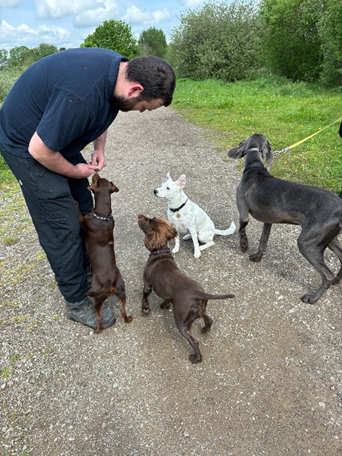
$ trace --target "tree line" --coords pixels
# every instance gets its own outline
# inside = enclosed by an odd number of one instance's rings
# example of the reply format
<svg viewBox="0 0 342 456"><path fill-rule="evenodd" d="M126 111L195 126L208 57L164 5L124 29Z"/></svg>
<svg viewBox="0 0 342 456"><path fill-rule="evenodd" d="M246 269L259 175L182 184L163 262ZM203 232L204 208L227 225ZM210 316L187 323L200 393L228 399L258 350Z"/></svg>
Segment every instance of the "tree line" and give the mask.
<svg viewBox="0 0 342 456"><path fill-rule="evenodd" d="M152 27L143 31L138 40L134 37L130 25L123 21L107 20L85 39L80 47L102 47L114 50L130 58L140 55L153 54L167 59L174 67L178 77L191 78L200 80L214 78L229 82L241 79L252 78L256 70L263 68L296 81L318 82L328 86L342 86L342 0L233 0L215 1L211 0L196 9L188 9L181 14L179 25L173 28L169 44L163 31ZM43 57L49 53L58 52L57 47L42 44L37 48L31 50L23 46L9 50L8 61L13 65L24 65ZM4 60L3 51L0 50L0 59Z"/></svg>
<svg viewBox="0 0 342 456"><path fill-rule="evenodd" d="M229 1L205 3L201 8L187 11L181 15L179 25L172 30L170 49L171 62L181 77L198 79L215 78L230 81L252 77L257 69L263 68L296 81L318 82L328 86L342 86L342 4L341 0L235 0Z"/></svg>
<svg viewBox="0 0 342 456"><path fill-rule="evenodd" d="M168 46L164 32L153 27L143 31L137 41L134 36L130 26L123 21L118 20L106 20L102 25L98 26L93 34L87 36L81 47L100 47L114 50L119 53L130 58L142 55L154 55L165 58ZM18 68L23 70L35 62L48 55L62 51L66 49L65 47L59 49L53 45L42 43L36 48L29 48L26 46L17 46L8 51L4 49L0 49L0 62L10 68Z"/></svg>

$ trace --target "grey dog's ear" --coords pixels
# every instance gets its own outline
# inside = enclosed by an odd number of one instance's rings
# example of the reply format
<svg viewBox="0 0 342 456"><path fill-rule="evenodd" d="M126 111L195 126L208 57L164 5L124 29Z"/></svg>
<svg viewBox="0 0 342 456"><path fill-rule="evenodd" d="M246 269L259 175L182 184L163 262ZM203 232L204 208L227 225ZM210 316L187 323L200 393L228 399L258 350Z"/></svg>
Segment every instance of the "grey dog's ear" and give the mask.
<svg viewBox="0 0 342 456"><path fill-rule="evenodd" d="M273 154L271 150L271 146L268 140L266 138L261 147L261 149L262 157L266 159L266 163L268 163L268 169L272 165L274 158Z"/></svg>
<svg viewBox="0 0 342 456"><path fill-rule="evenodd" d="M246 140L243 140L239 145L239 146L233 148L228 151L228 156L231 158L235 159L242 158L245 154L245 148L244 146L246 142Z"/></svg>

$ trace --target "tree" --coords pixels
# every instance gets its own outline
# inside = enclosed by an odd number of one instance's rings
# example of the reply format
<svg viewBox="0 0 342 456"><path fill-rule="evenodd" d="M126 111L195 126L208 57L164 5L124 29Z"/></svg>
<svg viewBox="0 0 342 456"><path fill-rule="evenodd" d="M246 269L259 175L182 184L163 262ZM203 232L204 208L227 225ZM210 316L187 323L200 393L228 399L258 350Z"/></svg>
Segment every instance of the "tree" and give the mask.
<svg viewBox="0 0 342 456"><path fill-rule="evenodd" d="M0 62L5 61L7 60L8 56L8 51L5 49L0 49Z"/></svg>
<svg viewBox="0 0 342 456"><path fill-rule="evenodd" d="M36 48L29 49L29 48L25 46L21 46L12 48L9 52L9 65L14 67L18 67L23 70L35 62L48 55L58 52L58 50L56 46L44 43L42 43Z"/></svg>
<svg viewBox="0 0 342 456"><path fill-rule="evenodd" d="M263 26L263 34L262 39L264 55L267 59L267 66L284 76L297 80L314 81L318 79L322 62L321 43L318 22L324 10L324 2L320 0L263 0L260 9L260 15Z"/></svg>
<svg viewBox="0 0 342 456"><path fill-rule="evenodd" d="M255 1L228 1L220 3L210 2L195 10L188 10L180 16L180 25L172 29L169 58L177 72L178 76L187 78L200 79L216 78L226 81L232 81L245 78L253 69L259 66L260 44L260 28Z"/></svg>
<svg viewBox="0 0 342 456"><path fill-rule="evenodd" d="M138 55L138 47L130 26L123 21L109 20L103 22L103 25L98 26L92 34L87 37L81 47L98 47L113 50L129 58L132 58Z"/></svg>
<svg viewBox="0 0 342 456"><path fill-rule="evenodd" d="M9 65L13 67L19 67L23 68L26 66L28 66L35 61L34 56L34 54L32 50L25 46L16 46L9 51Z"/></svg>
<svg viewBox="0 0 342 456"><path fill-rule="evenodd" d="M167 44L165 35L163 31L155 28L156 27L150 27L149 29L143 30L139 38L138 42L140 49L140 55L152 55L160 57L164 59L166 54L167 48Z"/></svg>
<svg viewBox="0 0 342 456"><path fill-rule="evenodd" d="M41 43L36 49L35 47L36 52L37 60L39 60L44 57L58 52L58 50L56 46L44 43Z"/></svg>
<svg viewBox="0 0 342 456"><path fill-rule="evenodd" d="M322 61L321 81L325 84L331 86L338 86L342 85L342 30L341 26L342 22L342 5L341 0L327 0L327 9L321 17L319 24L320 28L321 46L323 63Z"/></svg>

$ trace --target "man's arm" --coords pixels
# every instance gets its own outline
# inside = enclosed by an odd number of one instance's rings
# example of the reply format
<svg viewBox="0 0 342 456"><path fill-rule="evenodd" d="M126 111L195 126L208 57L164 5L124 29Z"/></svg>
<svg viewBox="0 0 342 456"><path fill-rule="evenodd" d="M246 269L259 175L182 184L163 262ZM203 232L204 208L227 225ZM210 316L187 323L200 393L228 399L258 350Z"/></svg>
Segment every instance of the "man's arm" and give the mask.
<svg viewBox="0 0 342 456"><path fill-rule="evenodd" d="M93 142L94 146L94 150L92 154L92 158L91 163L92 165L96 166L96 171L100 171L102 169L106 166L106 162L104 154L105 145L106 143L107 131L106 131L101 135Z"/></svg>
<svg viewBox="0 0 342 456"><path fill-rule="evenodd" d="M76 165L73 165L64 158L60 152L54 152L45 145L36 132L35 132L30 141L28 150L32 157L45 167L54 172L65 176L69 178L73 178L77 179L90 177L98 167L94 165L81 163Z"/></svg>

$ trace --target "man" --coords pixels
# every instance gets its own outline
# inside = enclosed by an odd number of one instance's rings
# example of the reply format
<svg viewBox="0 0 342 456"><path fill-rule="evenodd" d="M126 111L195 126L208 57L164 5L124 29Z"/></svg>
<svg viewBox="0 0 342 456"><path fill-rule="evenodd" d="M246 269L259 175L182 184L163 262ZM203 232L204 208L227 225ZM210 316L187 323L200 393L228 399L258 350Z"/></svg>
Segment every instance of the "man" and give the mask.
<svg viewBox="0 0 342 456"><path fill-rule="evenodd" d="M65 299L67 317L93 328L97 327L97 319L91 299L85 296L88 289L86 272L89 262L80 230L76 200L83 215L91 211L93 204L91 193L87 189L89 176L95 171L100 171L106 164L104 153L107 129L120 111L137 110L143 112L171 104L175 85L175 75L169 63L157 57L149 56L128 59L110 50L95 48L80 48L63 51L46 57L35 63L22 74L5 99L0 112L0 151L20 185L43 249L53 270L60 290ZM103 309L103 327L107 328L116 322L111 309ZM91 142L95 145L91 161L87 163L80 151Z"/></svg>

